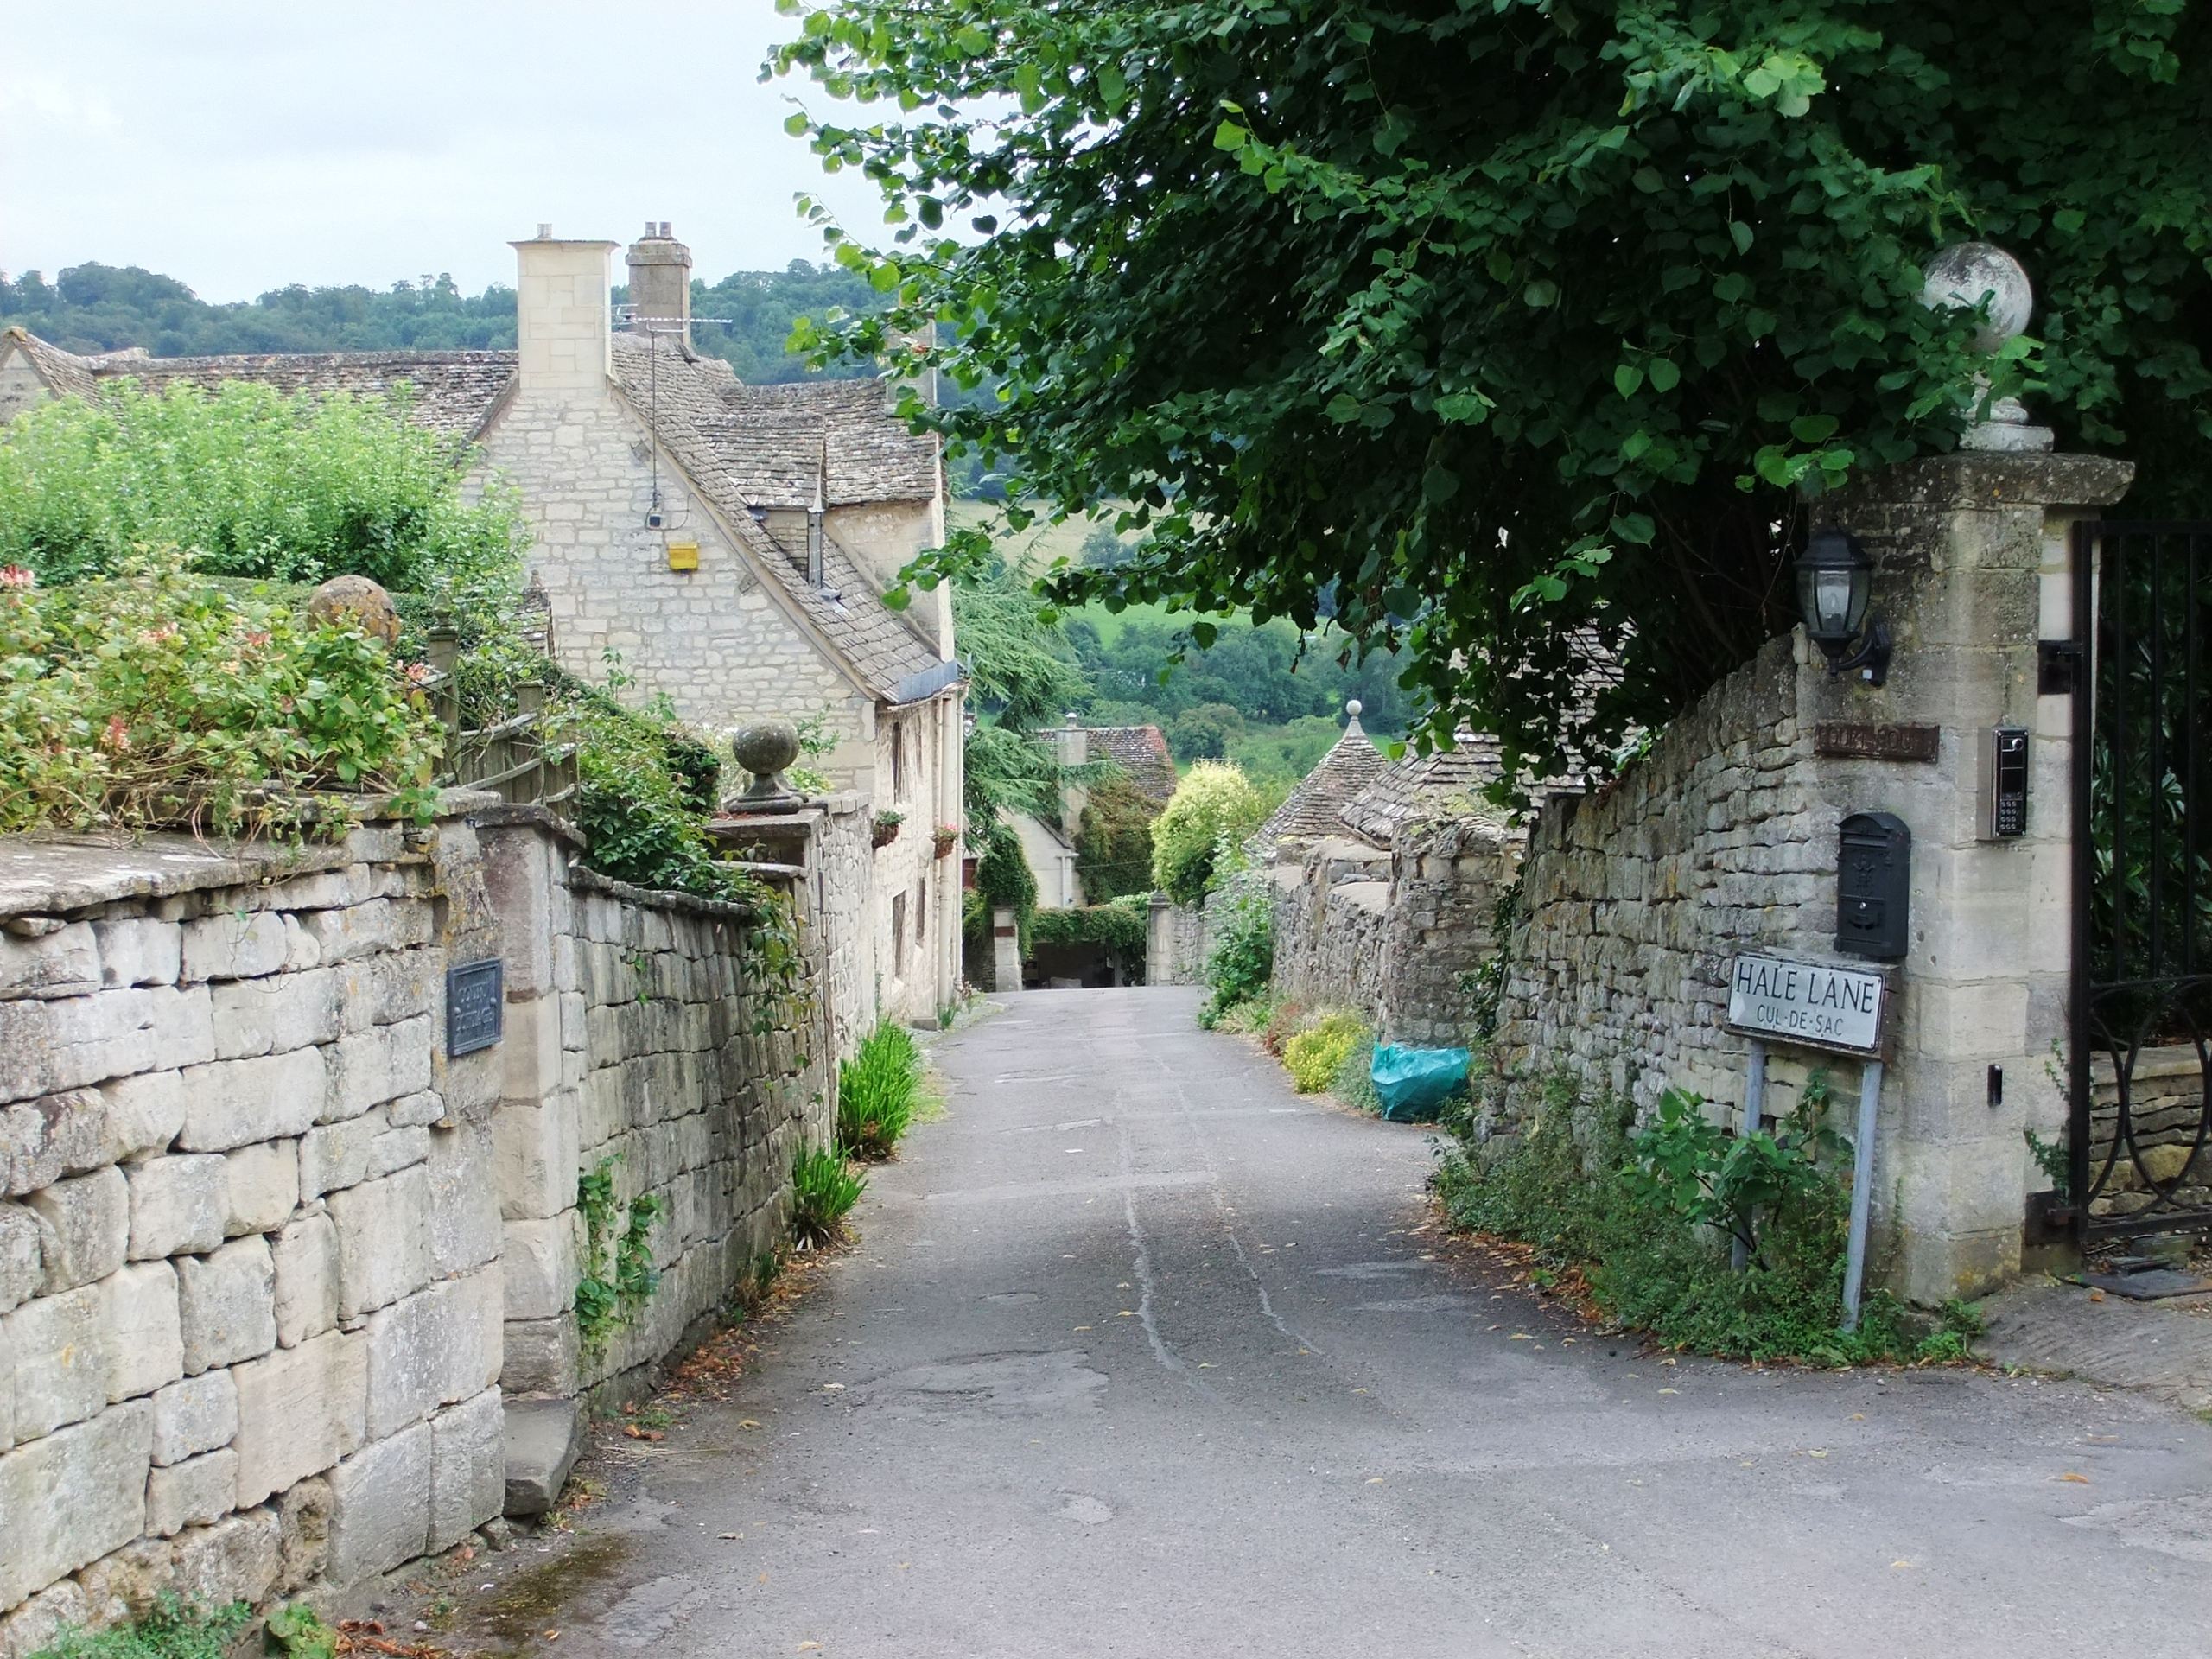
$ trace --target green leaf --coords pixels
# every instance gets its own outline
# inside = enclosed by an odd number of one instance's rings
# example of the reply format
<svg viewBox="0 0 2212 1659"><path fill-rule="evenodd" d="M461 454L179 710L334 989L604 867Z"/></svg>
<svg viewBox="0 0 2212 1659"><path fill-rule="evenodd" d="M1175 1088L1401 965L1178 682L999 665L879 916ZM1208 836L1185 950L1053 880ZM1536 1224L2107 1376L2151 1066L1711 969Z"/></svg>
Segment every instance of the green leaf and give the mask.
<svg viewBox="0 0 2212 1659"><path fill-rule="evenodd" d="M1612 535L1619 540L1637 545L1649 545L1656 534L1655 522L1649 516L1641 513L1630 513L1614 517L1610 526Z"/></svg>
<svg viewBox="0 0 2212 1659"><path fill-rule="evenodd" d="M1529 283L1523 291L1523 302L1531 308L1542 308L1554 305L1559 298L1559 289L1554 282L1547 279L1536 279Z"/></svg>
<svg viewBox="0 0 2212 1659"><path fill-rule="evenodd" d="M1613 381L1618 392L1624 398L1631 397L1642 386L1645 378L1643 370L1632 365L1624 364L1615 368Z"/></svg>
<svg viewBox="0 0 2212 1659"><path fill-rule="evenodd" d="M1809 444L1822 443L1839 430L1840 422L1834 416L1821 412L1798 416L1791 422L1790 431L1799 442Z"/></svg>
<svg viewBox="0 0 2212 1659"><path fill-rule="evenodd" d="M1648 363L1647 371L1653 390L1662 393L1671 391L1680 381L1680 370L1671 359L1656 357Z"/></svg>
<svg viewBox="0 0 2212 1659"><path fill-rule="evenodd" d="M1233 121L1224 118L1218 125L1214 135L1213 144L1217 149L1233 152L1242 149L1250 139L1250 134L1247 129Z"/></svg>
<svg viewBox="0 0 2212 1659"><path fill-rule="evenodd" d="M1480 423L1493 406L1491 400L1478 392L1468 391L1446 394L1437 397L1433 406L1435 413L1445 421L1472 425Z"/></svg>
<svg viewBox="0 0 2212 1659"><path fill-rule="evenodd" d="M784 130L793 137L804 136L810 129L810 123L809 116L803 111L796 111L786 118L784 124Z"/></svg>
<svg viewBox="0 0 2212 1659"><path fill-rule="evenodd" d="M1741 219L1732 219L1729 224L1730 233L1738 253L1748 253L1753 244L1753 233L1750 226Z"/></svg>
<svg viewBox="0 0 2212 1659"><path fill-rule="evenodd" d="M1340 423L1347 423L1359 420L1365 406L1359 399L1347 393L1339 393L1331 398L1325 409L1325 414L1331 419Z"/></svg>
<svg viewBox="0 0 2212 1659"><path fill-rule="evenodd" d="M1431 467L1423 475L1423 497L1432 504L1442 504L1458 494L1461 487L1461 480L1456 473L1444 467Z"/></svg>
<svg viewBox="0 0 2212 1659"><path fill-rule="evenodd" d="M1657 194L1664 189L1664 180L1656 169L1648 165L1637 168L1631 175L1631 182L1637 189L1646 194Z"/></svg>

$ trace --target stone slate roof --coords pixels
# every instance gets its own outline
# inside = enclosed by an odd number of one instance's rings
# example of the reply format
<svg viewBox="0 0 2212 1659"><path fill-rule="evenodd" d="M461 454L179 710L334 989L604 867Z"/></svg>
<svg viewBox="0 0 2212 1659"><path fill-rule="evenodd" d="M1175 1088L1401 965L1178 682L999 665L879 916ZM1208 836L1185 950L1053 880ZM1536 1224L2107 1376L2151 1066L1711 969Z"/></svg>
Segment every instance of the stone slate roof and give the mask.
<svg viewBox="0 0 2212 1659"><path fill-rule="evenodd" d="M832 540L825 550L823 589L807 581L806 548L785 545L753 518L753 508L811 506L819 482L827 506L934 499L939 474L936 439L914 435L891 413L880 380L817 382L761 389L743 385L725 360L683 352L675 341L618 333L613 340L613 380L639 415L652 421L667 447L760 565L874 696L895 702L918 699L950 681L937 651L887 606L859 563ZM136 352L80 357L12 327L0 339L27 355L50 387L63 395L91 396L101 384L130 378L154 391L182 381L211 389L234 378L270 385L283 391L380 396L408 385L410 419L444 436L478 437L512 387L518 358L514 352L270 353L157 359Z"/></svg>
<svg viewBox="0 0 2212 1659"><path fill-rule="evenodd" d="M824 505L831 507L871 502L931 499L938 493L938 452L934 436L915 435L889 412L891 392L881 380L861 379L752 386L735 382L728 392L718 443L748 499L766 506L810 506L818 467L822 473Z"/></svg>
<svg viewBox="0 0 2212 1659"><path fill-rule="evenodd" d="M722 359L684 354L674 341L618 334L613 348L614 380L633 408L649 421L695 486L742 543L756 568L779 588L875 696L897 703L930 694L918 687L947 669L935 651L886 605L859 563L831 538L825 544L822 589L808 580L805 543L791 545L753 518L753 508L798 503L757 499L744 486L758 480L755 449L730 437L729 407L747 392ZM862 382L879 420L884 420L881 387ZM819 456L822 428L816 427L814 442ZM813 499L810 476L804 501Z"/></svg>
<svg viewBox="0 0 2212 1659"><path fill-rule="evenodd" d="M1349 719L1342 736L1246 842L1247 848L1262 855L1286 841L1313 841L1343 834L1342 809L1385 768L1385 759L1366 736L1357 717L1357 703L1348 704Z"/></svg>
<svg viewBox="0 0 2212 1659"><path fill-rule="evenodd" d="M1462 728L1454 734L1455 747L1423 755L1409 754L1382 769L1340 809L1339 823L1366 840L1387 848L1395 831L1405 825L1445 816L1489 815L1491 810L1482 799L1482 791L1503 775L1501 747L1496 737Z"/></svg>
<svg viewBox="0 0 2212 1659"><path fill-rule="evenodd" d="M1173 794L1178 780L1167 742L1160 728L1155 725L1087 728L1089 752L1093 760L1113 760L1140 793L1162 805Z"/></svg>
<svg viewBox="0 0 2212 1659"><path fill-rule="evenodd" d="M499 351L275 353L157 358L134 351L86 356L67 353L16 327L6 334L27 354L50 386L60 395L90 396L99 385L130 379L155 392L181 382L212 390L232 379L269 385L287 394L303 391L381 397L404 385L410 388L410 418L440 435L470 438L478 433L513 378L518 354Z"/></svg>
<svg viewBox="0 0 2212 1659"><path fill-rule="evenodd" d="M48 386L62 396L90 397L98 387L92 360L83 358L46 342L21 327L11 325L0 337L7 346L26 356ZM1 360L8 353L0 349Z"/></svg>

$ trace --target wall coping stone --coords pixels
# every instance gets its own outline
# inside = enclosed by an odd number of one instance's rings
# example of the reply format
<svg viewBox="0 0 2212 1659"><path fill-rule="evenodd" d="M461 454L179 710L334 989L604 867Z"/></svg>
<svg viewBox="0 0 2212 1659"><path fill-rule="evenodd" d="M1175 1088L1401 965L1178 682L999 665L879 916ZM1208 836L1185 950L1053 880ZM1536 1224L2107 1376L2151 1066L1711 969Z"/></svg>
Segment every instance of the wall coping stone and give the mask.
<svg viewBox="0 0 2212 1659"><path fill-rule="evenodd" d="M102 837L0 837L0 918L73 912L134 898L161 898L215 887L246 886L340 868L359 861L342 842L289 845L217 843L184 834L151 833L126 842Z"/></svg>

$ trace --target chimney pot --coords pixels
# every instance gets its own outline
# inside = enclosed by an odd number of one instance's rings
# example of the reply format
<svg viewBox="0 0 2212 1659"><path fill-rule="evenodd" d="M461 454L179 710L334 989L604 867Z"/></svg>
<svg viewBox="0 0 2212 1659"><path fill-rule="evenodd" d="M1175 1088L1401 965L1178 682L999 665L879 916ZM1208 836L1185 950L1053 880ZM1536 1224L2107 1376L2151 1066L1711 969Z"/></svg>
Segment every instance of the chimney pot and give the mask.
<svg viewBox="0 0 2212 1659"><path fill-rule="evenodd" d="M648 220L645 236L630 246L627 258L632 331L650 337L663 334L674 334L684 347L690 345L690 270L692 263L689 250L671 238L668 221Z"/></svg>
<svg viewBox="0 0 2212 1659"><path fill-rule="evenodd" d="M550 222L540 222L537 226L537 239L543 240L550 240L552 234L552 227Z"/></svg>

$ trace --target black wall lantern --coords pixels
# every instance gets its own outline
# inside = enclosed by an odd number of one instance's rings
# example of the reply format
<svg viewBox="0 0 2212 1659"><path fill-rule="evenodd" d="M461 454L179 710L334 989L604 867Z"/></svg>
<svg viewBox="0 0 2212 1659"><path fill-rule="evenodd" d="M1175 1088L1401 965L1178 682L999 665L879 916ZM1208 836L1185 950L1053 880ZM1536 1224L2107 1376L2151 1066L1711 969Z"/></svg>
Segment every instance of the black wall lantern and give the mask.
<svg viewBox="0 0 2212 1659"><path fill-rule="evenodd" d="M1796 564L1799 614L1809 638L1827 658L1830 674L1860 669L1867 683L1880 685L1885 682L1892 645L1885 622L1868 617L1875 563L1859 538L1833 526L1813 532Z"/></svg>

